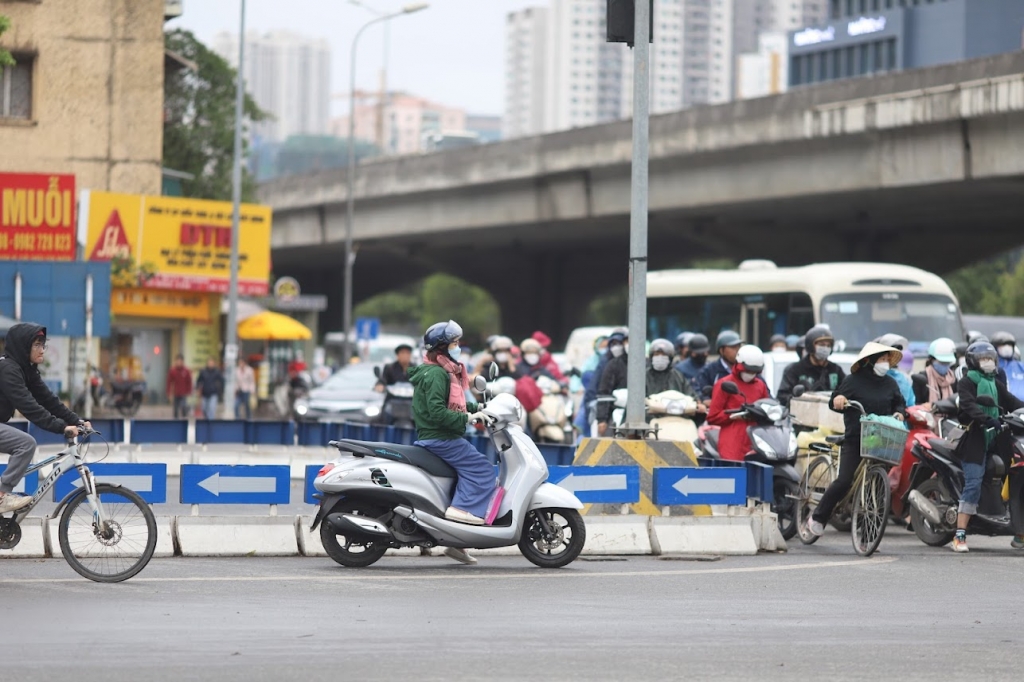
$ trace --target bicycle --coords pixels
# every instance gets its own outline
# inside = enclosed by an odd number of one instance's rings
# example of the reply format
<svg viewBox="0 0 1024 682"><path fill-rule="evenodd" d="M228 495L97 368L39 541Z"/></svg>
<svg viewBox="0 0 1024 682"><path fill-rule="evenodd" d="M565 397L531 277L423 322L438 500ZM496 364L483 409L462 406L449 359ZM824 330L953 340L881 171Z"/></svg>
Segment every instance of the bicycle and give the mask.
<svg viewBox="0 0 1024 682"><path fill-rule="evenodd" d="M89 437L100 434L96 431L83 431L80 438L68 438L64 450L45 460L29 467L28 474L53 464L52 470L41 482L29 505L8 517L0 516L0 549L13 549L21 540L21 522L45 496L60 477L75 468L80 475L80 486L62 499L47 520L56 518L61 513L58 529L59 544L64 558L77 573L93 581L111 583L127 580L141 571L152 558L157 543L157 531L155 517L148 504L135 492L122 486L96 482L85 461Z"/></svg>
<svg viewBox="0 0 1024 682"><path fill-rule="evenodd" d="M886 529L891 501L891 494L887 470L899 463L906 440L906 430L864 418L866 412L858 401L850 401L848 405L861 411L861 458L850 490L836 506L837 511L852 503L850 534L855 551L862 556L871 556L878 548ZM825 491L835 479L837 473L831 455L820 455L809 464L802 479L796 513L799 537L804 544L813 544L818 538L808 530L807 522ZM826 438L832 446L842 445L843 436Z"/></svg>

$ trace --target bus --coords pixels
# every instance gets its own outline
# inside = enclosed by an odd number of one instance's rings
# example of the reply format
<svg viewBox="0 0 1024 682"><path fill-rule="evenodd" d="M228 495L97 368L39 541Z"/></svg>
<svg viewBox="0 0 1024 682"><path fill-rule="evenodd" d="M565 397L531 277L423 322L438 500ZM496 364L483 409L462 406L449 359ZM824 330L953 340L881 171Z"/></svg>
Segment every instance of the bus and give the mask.
<svg viewBox="0 0 1024 682"><path fill-rule="evenodd" d="M752 260L742 262L736 270L668 270L648 273L648 337L673 339L682 331L697 331L707 334L712 343L719 332L734 329L745 341L766 349L772 334L803 336L814 324L828 324L837 343L836 351L855 351L884 333L896 333L910 340L910 350L920 358L932 340L945 336L959 342L965 335L958 301L946 283L938 276L910 266L881 263L825 263L794 267L777 267L772 261Z"/></svg>

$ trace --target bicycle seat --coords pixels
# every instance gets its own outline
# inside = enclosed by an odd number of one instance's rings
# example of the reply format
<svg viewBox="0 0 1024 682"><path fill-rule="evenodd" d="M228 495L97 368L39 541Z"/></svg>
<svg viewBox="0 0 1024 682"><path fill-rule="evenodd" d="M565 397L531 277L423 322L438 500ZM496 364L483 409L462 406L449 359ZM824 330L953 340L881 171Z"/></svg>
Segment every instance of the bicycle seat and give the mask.
<svg viewBox="0 0 1024 682"><path fill-rule="evenodd" d="M343 439L338 441L341 445L340 450L348 451L366 456L379 457L415 466L422 469L431 475L443 478L456 478L456 471L446 462L426 449L415 445L402 445L391 443L349 440Z"/></svg>
<svg viewBox="0 0 1024 682"><path fill-rule="evenodd" d="M956 461L955 449L950 443L942 439L936 438L932 438L927 441L929 445L935 452L944 457Z"/></svg>
<svg viewBox="0 0 1024 682"><path fill-rule="evenodd" d="M833 435L829 436L826 436L825 440L829 443L837 445L842 445L845 439L845 435Z"/></svg>

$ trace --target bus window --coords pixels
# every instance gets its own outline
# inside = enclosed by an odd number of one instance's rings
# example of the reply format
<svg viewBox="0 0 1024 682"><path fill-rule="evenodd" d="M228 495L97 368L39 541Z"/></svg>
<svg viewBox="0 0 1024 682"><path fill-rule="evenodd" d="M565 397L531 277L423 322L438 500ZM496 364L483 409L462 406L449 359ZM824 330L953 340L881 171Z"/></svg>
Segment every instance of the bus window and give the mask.
<svg viewBox="0 0 1024 682"><path fill-rule="evenodd" d="M858 349L868 342L886 333L895 333L905 337L911 342L912 350L921 354L931 341L941 337L960 339L962 325L956 304L949 296L939 294L885 293L832 294L822 299L821 320L829 325L835 338L844 341L848 349Z"/></svg>
<svg viewBox="0 0 1024 682"><path fill-rule="evenodd" d="M746 342L765 348L772 334L803 335L814 323L813 306L809 295L801 292L764 295L726 296L657 297L648 299L648 338L662 337L672 339L684 330L707 334L712 343L720 331L731 330L740 333Z"/></svg>

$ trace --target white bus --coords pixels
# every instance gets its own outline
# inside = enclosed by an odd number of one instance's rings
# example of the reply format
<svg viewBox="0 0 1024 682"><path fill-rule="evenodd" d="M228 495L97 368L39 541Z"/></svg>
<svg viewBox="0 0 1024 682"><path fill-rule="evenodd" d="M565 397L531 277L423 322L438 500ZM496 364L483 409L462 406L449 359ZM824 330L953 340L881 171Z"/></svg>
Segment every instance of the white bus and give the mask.
<svg viewBox="0 0 1024 682"><path fill-rule="evenodd" d="M827 323L841 348L854 351L884 333L897 333L907 338L915 355L922 356L932 340L944 336L960 342L965 334L957 299L941 277L909 266L879 263L830 263L780 268L768 260L745 261L735 270L672 270L653 272L648 274L648 336L673 339L683 331L705 332L713 344L717 334L727 329L737 331L745 341L766 348L770 337L775 334L802 336L814 324Z"/></svg>

